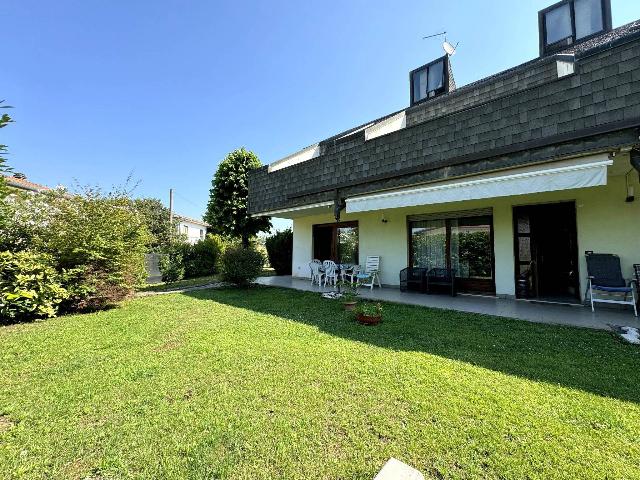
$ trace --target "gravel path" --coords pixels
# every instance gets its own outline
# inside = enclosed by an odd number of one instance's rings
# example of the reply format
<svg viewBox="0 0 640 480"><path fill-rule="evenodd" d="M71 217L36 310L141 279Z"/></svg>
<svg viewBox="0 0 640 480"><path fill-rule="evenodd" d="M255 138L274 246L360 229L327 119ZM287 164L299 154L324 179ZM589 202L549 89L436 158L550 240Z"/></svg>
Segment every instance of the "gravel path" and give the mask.
<svg viewBox="0 0 640 480"><path fill-rule="evenodd" d="M183 293L191 291L203 290L207 289L216 288L221 288L227 286L228 284L221 282L213 282L207 284L166 290L158 291L137 292L135 296L138 297L143 297L159 295L179 293Z"/></svg>

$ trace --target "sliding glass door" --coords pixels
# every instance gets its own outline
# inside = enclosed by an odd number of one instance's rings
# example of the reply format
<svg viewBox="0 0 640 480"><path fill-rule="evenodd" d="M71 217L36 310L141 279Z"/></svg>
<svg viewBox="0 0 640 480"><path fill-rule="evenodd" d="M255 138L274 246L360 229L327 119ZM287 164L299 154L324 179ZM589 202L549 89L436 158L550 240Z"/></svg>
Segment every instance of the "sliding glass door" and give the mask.
<svg viewBox="0 0 640 480"><path fill-rule="evenodd" d="M447 260L447 229L445 220L428 220L424 221L412 222L411 227L411 265L415 267L442 268L448 268L449 264Z"/></svg>
<svg viewBox="0 0 640 480"><path fill-rule="evenodd" d="M332 260L340 263L359 264L359 253L358 222L343 222L335 224L313 225L313 258L323 261L326 260Z"/></svg>
<svg viewBox="0 0 640 480"><path fill-rule="evenodd" d="M414 267L433 268L450 268L455 270L458 281L458 286L461 291L485 293L495 293L493 243L493 224L491 215L460 217L417 219L409 221L409 239L410 265Z"/></svg>

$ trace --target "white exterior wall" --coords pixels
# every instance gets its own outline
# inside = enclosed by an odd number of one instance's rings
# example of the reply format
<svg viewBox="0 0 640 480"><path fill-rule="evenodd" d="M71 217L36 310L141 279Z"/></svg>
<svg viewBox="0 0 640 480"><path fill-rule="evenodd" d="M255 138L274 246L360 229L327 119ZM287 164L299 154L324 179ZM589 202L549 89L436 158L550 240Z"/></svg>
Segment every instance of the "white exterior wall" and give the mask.
<svg viewBox="0 0 640 480"><path fill-rule="evenodd" d="M185 234L189 243L194 244L203 239L206 234L206 226L185 220L180 220L178 226L178 230L180 234ZM201 230L204 233L201 236Z"/></svg>
<svg viewBox="0 0 640 480"><path fill-rule="evenodd" d="M624 176L609 176L607 186L499 198L475 201L468 201L354 214L343 214L341 221L359 221L359 260L363 264L367 255L381 255L381 277L383 284L398 286L400 270L407 267L408 249L407 216L413 215L493 207L496 294L504 296L515 296L514 259L513 206L569 201L576 202L577 227L581 290L583 294L586 284L586 263L583 252L590 250L601 253L613 253L621 256L624 276L632 279L633 263L640 263L640 197L633 203L625 203L626 191ZM298 218L293 221L294 242L293 255L293 276L309 278L309 263L312 259L312 225L334 222L330 209L325 214ZM636 192L640 192L637 171L630 175ZM382 222L383 213L387 223Z"/></svg>

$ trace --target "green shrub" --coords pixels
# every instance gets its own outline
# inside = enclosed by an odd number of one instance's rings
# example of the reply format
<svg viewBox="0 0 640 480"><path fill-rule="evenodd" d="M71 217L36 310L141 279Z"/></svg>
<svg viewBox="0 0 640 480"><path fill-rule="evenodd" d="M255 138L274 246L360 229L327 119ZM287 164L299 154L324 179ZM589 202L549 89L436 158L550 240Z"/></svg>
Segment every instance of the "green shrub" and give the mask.
<svg viewBox="0 0 640 480"><path fill-rule="evenodd" d="M159 262L159 268L162 275L162 280L168 283L172 283L183 279L185 275L185 262L184 258L185 254L185 250L189 250L190 245L186 244L175 243L165 249L165 251L161 256Z"/></svg>
<svg viewBox="0 0 640 480"><path fill-rule="evenodd" d="M170 221L170 210L161 203L160 199L151 198L133 199L133 206L141 215L151 235L151 240L148 246L148 252L160 253L166 248L180 235L177 230L178 220L174 218L173 226Z"/></svg>
<svg viewBox="0 0 640 480"><path fill-rule="evenodd" d="M261 274L264 263L264 258L262 254L253 248L246 248L233 246L227 249L222 256L222 272L224 280L243 287L247 286Z"/></svg>
<svg viewBox="0 0 640 480"><path fill-rule="evenodd" d="M85 189L82 193L72 195L60 189L38 195L14 196L10 205L12 217L5 228L0 225L0 245L12 252L27 250L49 254L54 268L59 272L66 272L65 284L70 293L61 309L66 311L105 308L132 294L136 286L142 284L146 278L144 259L148 244L151 239L145 220L126 193L116 192L104 194L98 190Z"/></svg>
<svg viewBox="0 0 640 480"><path fill-rule="evenodd" d="M200 241L186 249L184 258L185 274L185 278L192 278L212 275L217 273L222 253L224 249L224 242L222 238L216 235L210 234Z"/></svg>
<svg viewBox="0 0 640 480"><path fill-rule="evenodd" d="M6 251L0 253L0 323L55 316L62 301L68 298L69 294L62 284L63 277L56 270L52 264L53 260L51 256L24 251L15 253Z"/></svg>
<svg viewBox="0 0 640 480"><path fill-rule="evenodd" d="M288 229L278 232L271 236L267 237L265 244L270 265L275 271L277 275L291 275L292 271L293 234L291 229Z"/></svg>

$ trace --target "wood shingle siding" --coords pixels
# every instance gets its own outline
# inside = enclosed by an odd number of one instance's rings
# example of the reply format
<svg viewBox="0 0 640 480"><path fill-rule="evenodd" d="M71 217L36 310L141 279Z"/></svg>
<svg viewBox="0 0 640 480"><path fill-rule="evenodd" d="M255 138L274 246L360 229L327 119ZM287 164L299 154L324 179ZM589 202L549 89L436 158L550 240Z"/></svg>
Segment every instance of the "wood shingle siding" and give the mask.
<svg viewBox="0 0 640 480"><path fill-rule="evenodd" d="M322 154L316 158L269 174L265 167L251 173L249 207L251 214L332 200L338 187L341 197L416 184L550 160L556 157L638 144L640 122L640 31L626 26L619 29L625 35L615 37L615 31L603 37L607 42L592 42L590 48L577 51L574 74L558 78L555 56L545 57L459 89L452 93L406 110L407 128L364 142L364 130L343 138L321 142Z"/></svg>

